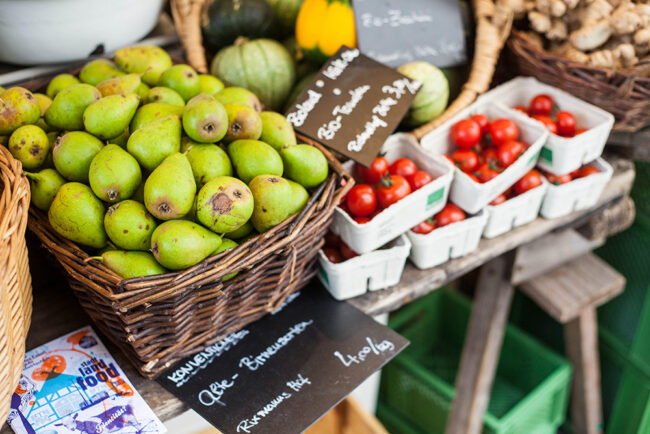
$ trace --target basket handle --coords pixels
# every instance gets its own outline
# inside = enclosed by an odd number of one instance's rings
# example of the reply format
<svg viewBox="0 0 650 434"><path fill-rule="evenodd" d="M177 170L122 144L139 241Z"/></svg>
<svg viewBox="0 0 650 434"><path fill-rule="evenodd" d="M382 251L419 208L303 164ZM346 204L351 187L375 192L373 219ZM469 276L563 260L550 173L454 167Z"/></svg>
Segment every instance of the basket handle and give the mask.
<svg viewBox="0 0 650 434"><path fill-rule="evenodd" d="M188 63L200 73L207 73L208 70L205 51L202 44L201 23L200 23L202 8L206 0L172 0L170 5L175 25L183 45Z"/></svg>

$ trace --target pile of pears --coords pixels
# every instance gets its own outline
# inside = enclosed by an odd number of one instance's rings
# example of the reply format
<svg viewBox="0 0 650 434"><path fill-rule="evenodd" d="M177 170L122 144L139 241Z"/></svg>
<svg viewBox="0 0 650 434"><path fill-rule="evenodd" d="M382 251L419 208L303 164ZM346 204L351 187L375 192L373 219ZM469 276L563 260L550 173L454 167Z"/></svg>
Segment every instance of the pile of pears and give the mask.
<svg viewBox="0 0 650 434"><path fill-rule="evenodd" d="M215 76L199 74L187 64L173 65L168 53L156 46L134 46L118 50L112 60L101 59L88 62L77 75L59 74L49 82L45 94L33 93L21 87L0 89L0 140L21 163L30 181L33 206L47 212L52 228L69 240L98 252L96 258L123 278L153 275L187 268L272 228L300 211L308 202L309 190L321 184L328 176L328 163L323 153L313 146L297 143L293 128L281 114L263 110L257 95L242 87L225 87Z"/></svg>

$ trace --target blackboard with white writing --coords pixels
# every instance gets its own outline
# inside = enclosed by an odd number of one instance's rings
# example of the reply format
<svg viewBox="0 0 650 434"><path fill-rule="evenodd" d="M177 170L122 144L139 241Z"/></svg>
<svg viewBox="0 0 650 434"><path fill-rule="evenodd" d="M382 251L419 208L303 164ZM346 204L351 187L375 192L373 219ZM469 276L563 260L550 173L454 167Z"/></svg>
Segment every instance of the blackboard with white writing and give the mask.
<svg viewBox="0 0 650 434"><path fill-rule="evenodd" d="M158 377L157 381L191 407L223 433L298 433L304 431L345 397L368 377L395 356L408 345L408 341L390 329L378 323L347 303L333 300L316 282L292 296L280 309L196 354L185 359Z"/></svg>
<svg viewBox="0 0 650 434"><path fill-rule="evenodd" d="M358 45L361 52L382 63L394 67L414 61L426 61L438 67L450 67L466 63L466 48L459 0L354 0L354 11Z"/></svg>
<svg viewBox="0 0 650 434"><path fill-rule="evenodd" d="M422 83L410 79L394 70L365 56L357 49L353 49L343 46L323 67L286 113L287 120L291 123L296 131L368 167L379 152L384 142L400 123L420 88Z"/></svg>

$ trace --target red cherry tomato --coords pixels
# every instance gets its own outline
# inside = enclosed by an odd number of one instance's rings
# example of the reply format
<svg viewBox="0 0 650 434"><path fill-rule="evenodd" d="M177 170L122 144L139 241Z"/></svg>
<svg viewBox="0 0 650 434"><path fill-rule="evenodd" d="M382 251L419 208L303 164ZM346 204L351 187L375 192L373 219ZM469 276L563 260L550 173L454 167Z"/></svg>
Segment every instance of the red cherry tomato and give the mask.
<svg viewBox="0 0 650 434"><path fill-rule="evenodd" d="M435 215L434 219L436 227L442 227L452 223L464 220L466 216L463 210L456 205L452 203L447 203L443 209L439 213Z"/></svg>
<svg viewBox="0 0 650 434"><path fill-rule="evenodd" d="M518 106L514 106L513 109L521 112L527 115L528 115L528 111L527 108L521 105L516 105Z"/></svg>
<svg viewBox="0 0 650 434"><path fill-rule="evenodd" d="M481 131L481 135L485 135L488 131L489 125L489 119L486 115L480 114L475 114L470 117L470 119L475 121L479 126Z"/></svg>
<svg viewBox="0 0 650 434"><path fill-rule="evenodd" d="M412 192L421 188L425 185L433 181L433 179L429 173L424 171L419 170L412 175L408 176L407 180L411 187Z"/></svg>
<svg viewBox="0 0 650 434"><path fill-rule="evenodd" d="M514 192L518 195L537 187L542 184L541 174L535 169L532 169L514 184Z"/></svg>
<svg viewBox="0 0 650 434"><path fill-rule="evenodd" d="M530 102L528 111L531 116L538 115L550 116L552 114L554 106L554 101L552 97L546 94L539 94L533 98Z"/></svg>
<svg viewBox="0 0 650 434"><path fill-rule="evenodd" d="M451 158L457 167L464 172L471 172L475 170L479 164L479 158L477 154L474 150L468 149L460 149L452 153Z"/></svg>
<svg viewBox="0 0 650 434"><path fill-rule="evenodd" d="M370 215L375 209L377 204L377 200L375 192L371 186L363 184L360 184L353 187L348 193L346 198L346 202L352 216L355 217L364 217Z"/></svg>
<svg viewBox="0 0 650 434"><path fill-rule="evenodd" d="M576 127L576 120L574 116L569 112L565 111L561 111L557 113L557 120L556 122L559 135L567 137L572 137L575 135Z"/></svg>
<svg viewBox="0 0 650 434"><path fill-rule="evenodd" d="M341 253L344 259L347 260L357 256L359 256L359 254L350 248L345 242L341 241L340 250Z"/></svg>
<svg viewBox="0 0 650 434"><path fill-rule="evenodd" d="M498 176L500 172L494 169L491 163L486 162L481 164L475 173L475 177L476 176L480 183L485 183Z"/></svg>
<svg viewBox="0 0 650 434"><path fill-rule="evenodd" d="M477 183L480 183L480 181L477 177L477 176L472 173L467 173L466 175L473 181Z"/></svg>
<svg viewBox="0 0 650 434"><path fill-rule="evenodd" d="M517 140L519 136L519 130L516 124L512 120L505 118L500 118L491 122L489 128L489 132L493 143L498 146L499 145L509 141Z"/></svg>
<svg viewBox="0 0 650 434"><path fill-rule="evenodd" d="M504 193L502 193L489 203L489 205L494 206L498 205L505 202L507 199L506 194Z"/></svg>
<svg viewBox="0 0 650 434"><path fill-rule="evenodd" d="M524 152L525 146L522 142L516 141L510 141L503 144L499 145L496 151L497 159L497 164L502 168L508 167L516 161L519 156Z"/></svg>
<svg viewBox="0 0 650 434"><path fill-rule="evenodd" d="M412 232L419 234L427 234L433 231L436 227L434 223L429 219L426 220L420 223L411 229Z"/></svg>
<svg viewBox="0 0 650 434"><path fill-rule="evenodd" d="M571 179L575 179L578 175L579 171L580 173L580 168L577 169L569 173Z"/></svg>
<svg viewBox="0 0 650 434"><path fill-rule="evenodd" d="M489 163L497 163L498 159L497 151L496 148L487 148L482 152L481 157L482 162Z"/></svg>
<svg viewBox="0 0 650 434"><path fill-rule="evenodd" d="M545 176L546 178L551 184L558 185L564 184L569 182L573 179L572 178L571 174L557 175L546 173Z"/></svg>
<svg viewBox="0 0 650 434"><path fill-rule="evenodd" d="M587 131L587 128L580 128L576 130L575 135L578 135L583 133Z"/></svg>
<svg viewBox="0 0 650 434"><path fill-rule="evenodd" d="M579 170L576 176L576 178L582 178L593 174L600 173L598 169L592 166L585 166L580 169Z"/></svg>
<svg viewBox="0 0 650 434"><path fill-rule="evenodd" d="M323 247L323 252L328 260L332 263L339 263L343 261L343 258L341 254L338 249L330 247Z"/></svg>
<svg viewBox="0 0 650 434"><path fill-rule="evenodd" d="M407 180L403 176L397 175L391 175L381 180L383 181L377 188L377 196L379 204L384 208L386 208L407 196L407 195L411 193L411 188Z"/></svg>
<svg viewBox="0 0 650 434"><path fill-rule="evenodd" d="M481 138L481 127L476 121L469 119L463 119L454 124L451 129L451 139L460 149L468 149L478 144Z"/></svg>
<svg viewBox="0 0 650 434"><path fill-rule="evenodd" d="M340 244L340 237L336 234L331 231L328 231L324 237L325 241L325 246L328 247L338 248Z"/></svg>
<svg viewBox="0 0 650 434"><path fill-rule="evenodd" d="M389 164L387 160L382 156L375 158L369 167L365 167L357 163L359 175L363 181L369 184L376 184L380 182L382 177L385 176L389 169Z"/></svg>
<svg viewBox="0 0 650 434"><path fill-rule="evenodd" d="M554 134L558 134L558 129L556 124L554 120L548 116L544 115L536 115L532 117L534 118L533 119L537 120L542 123L543 123L546 128L550 133Z"/></svg>
<svg viewBox="0 0 650 434"><path fill-rule="evenodd" d="M354 217L353 219L359 224L363 224L368 223L371 219L368 217Z"/></svg>

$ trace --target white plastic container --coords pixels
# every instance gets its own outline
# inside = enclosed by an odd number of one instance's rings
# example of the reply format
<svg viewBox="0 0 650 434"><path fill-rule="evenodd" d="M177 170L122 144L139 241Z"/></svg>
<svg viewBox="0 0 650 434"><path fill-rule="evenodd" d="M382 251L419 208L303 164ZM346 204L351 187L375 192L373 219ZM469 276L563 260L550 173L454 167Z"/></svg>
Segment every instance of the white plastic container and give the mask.
<svg viewBox="0 0 650 434"><path fill-rule="evenodd" d="M539 186L514 197L498 205L490 205L486 208L487 218L487 222L483 234L484 238L493 238L507 232L516 227L522 226L536 219L539 213L549 183L542 177L542 184Z"/></svg>
<svg viewBox="0 0 650 434"><path fill-rule="evenodd" d="M405 157L412 159L417 165L420 170L426 171L434 178L432 182L413 192L404 198L382 211L365 224L358 224L349 214L337 207L335 211L333 230L355 251L361 254L375 250L439 211L446 203L450 185L453 178L453 169L451 164L424 151L413 137L407 134L396 134L389 137L382 149L387 160L391 163L398 158ZM354 162L347 162L344 166L351 172Z"/></svg>
<svg viewBox="0 0 650 434"><path fill-rule="evenodd" d="M411 248L411 244L406 236L402 235L394 241L394 245L389 248L372 251L336 264L330 262L321 249L319 253L319 270L318 277L334 298L338 300L343 300L358 296L370 291L380 290L398 283Z"/></svg>
<svg viewBox="0 0 650 434"><path fill-rule="evenodd" d="M459 169L454 167L455 174L450 193L450 200L465 211L473 214L477 213L508 188L535 166L541 149L548 136L546 128L538 122L525 117L513 116L512 111L502 106L484 100L475 103L460 112L455 116L422 138L421 143L424 149L434 154L450 154L457 148L452 142L450 136L451 127L459 120L478 113L487 115L490 120L503 117L512 119L517 125L520 131L520 140L530 145L526 151L511 165L493 179L485 183L477 183ZM453 167L451 163L443 159L449 166Z"/></svg>
<svg viewBox="0 0 650 434"><path fill-rule="evenodd" d="M437 228L428 234L418 234L411 231L406 232L412 244L410 259L418 269L427 269L446 262L451 259L462 257L475 250L478 246L487 218L487 213L483 210L473 216L469 216L465 220Z"/></svg>
<svg viewBox="0 0 650 434"><path fill-rule="evenodd" d="M549 184L548 189L541 208L540 213L543 217L548 219L555 218L570 214L572 212L588 208L596 204L603 190L613 174L613 169L604 159L600 158L590 164L601 172L573 180L565 184L557 185Z"/></svg>
<svg viewBox="0 0 650 434"><path fill-rule="evenodd" d="M571 138L562 137L554 134L550 134L540 154L538 166L551 173L558 175L566 174L600 157L614 123L613 115L564 91L543 83L531 77L518 77L499 86L481 96L478 101L491 101L508 108L516 117L527 117L526 115L511 108L517 105L527 106L533 97L542 93L550 95L556 102L560 110L571 112L576 117L577 128L588 128L585 132Z"/></svg>

